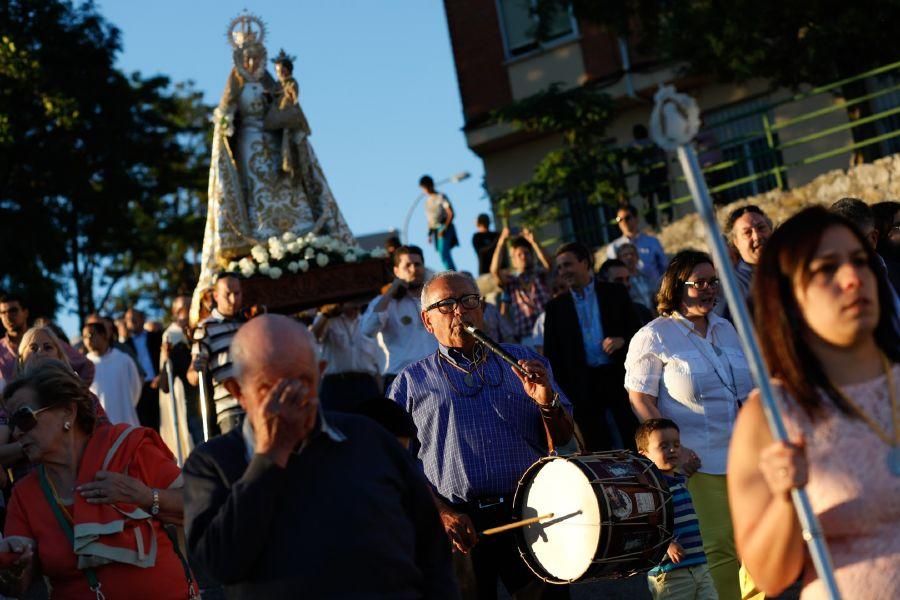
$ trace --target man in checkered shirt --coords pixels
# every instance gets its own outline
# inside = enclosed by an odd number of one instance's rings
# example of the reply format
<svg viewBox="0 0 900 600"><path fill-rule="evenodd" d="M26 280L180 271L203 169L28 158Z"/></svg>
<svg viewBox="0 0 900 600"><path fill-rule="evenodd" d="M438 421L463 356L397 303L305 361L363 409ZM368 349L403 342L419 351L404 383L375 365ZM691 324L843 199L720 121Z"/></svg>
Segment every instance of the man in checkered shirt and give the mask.
<svg viewBox="0 0 900 600"><path fill-rule="evenodd" d="M464 593L471 585L485 593L496 590L498 576L511 595L544 590L544 598L569 592L538 580L519 557L512 532L479 539L476 532L512 521L511 505L517 484L525 470L548 452L548 436L557 448L573 443L572 406L554 382L548 361L532 351L518 345L502 345L534 377L526 379L463 330L466 323L483 327L483 301L471 276L453 271L436 274L423 288L421 317L427 331L438 340L439 350L401 370L387 394L411 415L418 431L414 446L433 490L444 527L454 547L456 566L461 567L470 559L474 579L459 576Z"/></svg>

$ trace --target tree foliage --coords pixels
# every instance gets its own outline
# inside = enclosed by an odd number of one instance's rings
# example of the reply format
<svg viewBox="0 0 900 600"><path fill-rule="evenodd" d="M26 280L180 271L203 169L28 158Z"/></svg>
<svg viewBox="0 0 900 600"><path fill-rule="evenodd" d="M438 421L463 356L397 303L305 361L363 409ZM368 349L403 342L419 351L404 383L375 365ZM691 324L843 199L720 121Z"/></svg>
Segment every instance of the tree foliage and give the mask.
<svg viewBox="0 0 900 600"><path fill-rule="evenodd" d="M593 0L537 0L534 5L536 39L547 38L548 28L560 11L573 11L577 19L601 25L615 35L628 39L642 54L683 68L684 75L699 74L723 82L742 82L756 77L770 80L772 87L826 84L896 60L897 51L892 50L900 28L900 0L862 0L848 3L835 0L785 0L778 2L759 2L755 0L623 0L611 3ZM548 154L539 164L530 180L498 195L501 213L514 206L522 210L525 223L538 226L558 219L558 199L579 194L593 203L618 200L625 192L619 165L633 151L612 148L603 132L614 115L610 99L586 87L564 92L556 87L496 112L496 121L512 123L528 132L562 134L564 146ZM840 90L849 98L866 92L857 84ZM861 127L852 129L858 140L872 136ZM858 110L849 117L859 118Z"/></svg>
<svg viewBox="0 0 900 600"><path fill-rule="evenodd" d="M22 291L30 298L34 314L54 314L60 299L75 305L81 319L89 312L110 307L112 296L124 281L136 282L132 287L151 286L160 297L175 293L186 275L193 279L192 246L202 238L203 189L205 180L207 106L189 85L172 86L167 78L123 74L113 65L120 48L119 30L104 21L90 1L77 6L65 0L10 0L0 5L0 169L4 184L0 194L0 234L4 250L0 255L0 287Z"/></svg>
<svg viewBox="0 0 900 600"><path fill-rule="evenodd" d="M623 0L619 2L597 2L593 0L538 0L535 11L538 20L537 33L541 35L549 16L570 6L579 19L603 25L614 34L626 36L646 54L652 54L661 60L683 65L686 73L710 76L719 81L743 81L753 78L766 78L775 86L797 87L802 84L822 85L895 61L900 53L894 49L900 29L900 0L862 0L851 2L836 0L783 0L776 2L761 2L754 0Z"/></svg>
<svg viewBox="0 0 900 600"><path fill-rule="evenodd" d="M620 199L627 192L620 165L630 151L614 146L605 131L614 111L612 99L607 95L586 87L563 91L557 84L546 90L495 112L493 116L497 122L511 124L524 131L536 134L556 134L562 136L562 147L547 154L536 167L532 179L505 191L498 197L500 212L506 215L514 207L521 211L520 217L525 224L535 227L558 220L561 201L567 198L580 197L593 204Z"/></svg>

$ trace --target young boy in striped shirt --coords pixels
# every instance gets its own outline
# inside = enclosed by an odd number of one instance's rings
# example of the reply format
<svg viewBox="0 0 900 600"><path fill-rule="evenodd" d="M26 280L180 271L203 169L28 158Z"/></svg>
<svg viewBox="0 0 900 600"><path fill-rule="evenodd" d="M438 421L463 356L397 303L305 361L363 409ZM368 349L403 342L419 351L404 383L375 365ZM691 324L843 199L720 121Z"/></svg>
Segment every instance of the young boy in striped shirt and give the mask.
<svg viewBox="0 0 900 600"><path fill-rule="evenodd" d="M671 491L674 514L674 537L667 550L667 555L659 565L648 572L648 586L655 600L717 600L718 596L708 569L706 556L703 550L698 520L686 485L687 477L675 471L680 465L680 432L676 423L668 419L648 419L638 427L635 436L636 445L639 453L651 460L661 472Z"/></svg>

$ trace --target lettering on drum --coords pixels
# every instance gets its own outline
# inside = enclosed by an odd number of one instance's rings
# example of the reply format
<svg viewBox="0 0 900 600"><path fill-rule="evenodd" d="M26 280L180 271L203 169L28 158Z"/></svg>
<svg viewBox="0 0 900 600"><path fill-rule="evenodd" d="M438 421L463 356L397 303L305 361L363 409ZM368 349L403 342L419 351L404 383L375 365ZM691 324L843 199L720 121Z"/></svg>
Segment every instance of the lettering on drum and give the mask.
<svg viewBox="0 0 900 600"><path fill-rule="evenodd" d="M640 492L635 494L635 498L638 513L642 514L654 512L656 508L653 493Z"/></svg>

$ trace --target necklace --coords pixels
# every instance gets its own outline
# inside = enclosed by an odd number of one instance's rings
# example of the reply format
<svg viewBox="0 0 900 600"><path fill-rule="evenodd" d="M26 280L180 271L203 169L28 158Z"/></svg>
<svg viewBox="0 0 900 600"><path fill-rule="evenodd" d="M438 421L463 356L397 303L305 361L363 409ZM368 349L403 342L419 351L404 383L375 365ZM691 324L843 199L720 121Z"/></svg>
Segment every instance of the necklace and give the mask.
<svg viewBox="0 0 900 600"><path fill-rule="evenodd" d="M842 399L851 407L855 414L863 420L868 426L889 448L887 456L887 462L888 470L895 476L900 477L900 437L898 433L900 429L900 408L897 401L893 378L892 365L882 353L881 358L886 377L888 392L890 398L893 430L893 435L889 434L885 429L846 395L835 386L833 386Z"/></svg>
<svg viewBox="0 0 900 600"><path fill-rule="evenodd" d="M467 369L457 364L439 352L439 357L448 364L464 374L463 380L466 386L471 388L476 387L475 375L478 374L479 367L484 363L487 355L481 348L480 344L475 346L473 354L473 359L470 363L470 368ZM448 381L452 384L452 380L448 377ZM482 380L485 379L481 375Z"/></svg>

